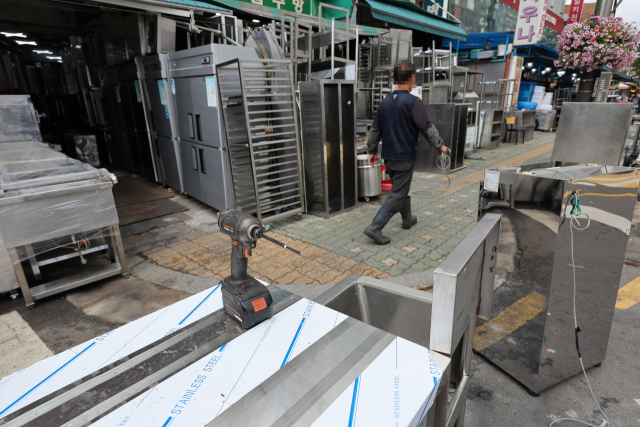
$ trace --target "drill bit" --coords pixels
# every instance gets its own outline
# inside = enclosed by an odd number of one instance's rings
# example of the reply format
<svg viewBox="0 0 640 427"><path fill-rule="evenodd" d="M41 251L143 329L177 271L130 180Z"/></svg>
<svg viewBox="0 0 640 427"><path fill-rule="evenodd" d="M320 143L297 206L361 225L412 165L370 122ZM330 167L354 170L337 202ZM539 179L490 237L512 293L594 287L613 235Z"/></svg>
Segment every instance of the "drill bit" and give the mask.
<svg viewBox="0 0 640 427"><path fill-rule="evenodd" d="M290 250L301 256L301 252L300 252L296 250L277 240L267 236L263 233L261 233L260 237L265 239L282 247Z"/></svg>

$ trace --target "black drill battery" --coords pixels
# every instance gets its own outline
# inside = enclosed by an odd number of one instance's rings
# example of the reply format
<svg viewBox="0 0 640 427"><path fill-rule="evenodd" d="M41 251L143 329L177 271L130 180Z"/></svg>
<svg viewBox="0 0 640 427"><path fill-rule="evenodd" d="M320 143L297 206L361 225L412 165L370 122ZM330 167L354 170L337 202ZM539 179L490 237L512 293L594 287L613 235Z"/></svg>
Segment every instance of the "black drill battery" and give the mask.
<svg viewBox="0 0 640 427"><path fill-rule="evenodd" d="M254 278L249 276L249 281L239 284L228 284L225 279L222 283L222 298L225 312L237 321L243 328L248 329L272 317L273 313L272 302L272 297L266 286L261 283Z"/></svg>

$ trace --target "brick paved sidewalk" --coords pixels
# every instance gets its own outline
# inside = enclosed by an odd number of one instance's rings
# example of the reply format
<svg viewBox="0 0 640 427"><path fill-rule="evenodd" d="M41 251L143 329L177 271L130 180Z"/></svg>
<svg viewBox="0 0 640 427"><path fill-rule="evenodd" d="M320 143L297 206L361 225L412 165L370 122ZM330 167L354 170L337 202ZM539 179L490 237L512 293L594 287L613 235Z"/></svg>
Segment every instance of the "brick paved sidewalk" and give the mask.
<svg viewBox="0 0 640 427"><path fill-rule="evenodd" d="M291 247L302 251L303 258L267 242L260 242L249 264L250 273L275 284L334 284L352 272L378 278L421 272L436 267L473 227L477 220L478 183L483 179L485 169L489 167L544 161L550 158L555 134L536 132L534 139L523 145L508 144L501 148L482 152L483 160L466 161L467 167L450 175L451 185L446 188L447 180L443 175L415 173L411 191L413 211L420 222L410 230L401 230L401 216L394 216L383 232L391 238L391 245L378 246L362 234L381 205L386 193L379 199L368 203L361 201L354 210L327 219L311 215L304 215L302 221L291 218L271 223L271 233ZM219 280L228 275L230 246L228 238L216 232L186 239L142 253L150 262L163 267L190 274Z"/></svg>
<svg viewBox="0 0 640 427"><path fill-rule="evenodd" d="M384 234L391 238L391 244L384 246L376 245L362 233L379 208L387 193L383 193L382 198L368 203L361 201L354 210L327 219L305 214L302 220L296 221L291 218L270 224L273 231L299 241L306 242L387 273L392 276L419 272L436 267L473 227L477 220L478 183L484 178L484 169L491 167L550 160L555 134L536 132L533 140L521 145L505 144L503 148L481 152L483 160L464 160L467 167L450 175L451 186L446 188L447 180L443 175L415 174L411 190L413 212L420 222L410 230L401 230L401 215L395 215L384 229Z"/></svg>

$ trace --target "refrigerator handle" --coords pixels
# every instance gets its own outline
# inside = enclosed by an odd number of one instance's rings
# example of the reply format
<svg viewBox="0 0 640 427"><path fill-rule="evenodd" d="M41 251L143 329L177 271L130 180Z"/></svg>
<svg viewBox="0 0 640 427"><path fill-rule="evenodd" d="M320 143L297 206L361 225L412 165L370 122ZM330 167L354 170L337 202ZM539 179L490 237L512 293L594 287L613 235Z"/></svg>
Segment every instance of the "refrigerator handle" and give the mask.
<svg viewBox="0 0 640 427"><path fill-rule="evenodd" d="M206 174L206 172L204 160L204 149L199 149L200 159L201 173Z"/></svg>
<svg viewBox="0 0 640 427"><path fill-rule="evenodd" d="M202 141L201 129L200 116L201 118L200 114L197 114L195 115L196 119L196 127L197 139L200 141Z"/></svg>
<svg viewBox="0 0 640 427"><path fill-rule="evenodd" d="M198 171L198 167L197 154L196 148L193 146L190 147L192 151L191 153L192 155L192 161L193 169L196 171Z"/></svg>
<svg viewBox="0 0 640 427"><path fill-rule="evenodd" d="M190 127L189 128L190 133L190 137L193 138L195 137L194 130L194 126L193 115L192 113L188 113Z"/></svg>

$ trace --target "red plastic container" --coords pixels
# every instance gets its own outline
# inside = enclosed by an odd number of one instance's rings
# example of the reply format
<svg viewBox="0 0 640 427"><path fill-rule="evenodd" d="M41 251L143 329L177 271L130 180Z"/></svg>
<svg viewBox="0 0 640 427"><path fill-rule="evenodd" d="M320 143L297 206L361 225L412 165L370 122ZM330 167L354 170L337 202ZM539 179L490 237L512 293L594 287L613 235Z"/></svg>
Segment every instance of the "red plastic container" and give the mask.
<svg viewBox="0 0 640 427"><path fill-rule="evenodd" d="M381 180L381 189L384 191L388 191L392 189L392 181L390 180Z"/></svg>

